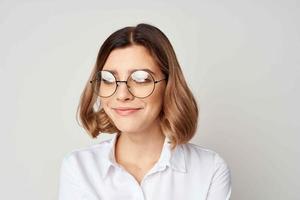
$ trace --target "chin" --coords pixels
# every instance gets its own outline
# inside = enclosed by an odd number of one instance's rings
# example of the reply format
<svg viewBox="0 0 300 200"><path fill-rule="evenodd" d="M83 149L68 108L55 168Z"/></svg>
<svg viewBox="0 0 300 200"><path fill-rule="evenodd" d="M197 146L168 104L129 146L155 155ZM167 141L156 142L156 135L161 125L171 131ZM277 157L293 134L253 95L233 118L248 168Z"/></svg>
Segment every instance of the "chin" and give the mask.
<svg viewBox="0 0 300 200"><path fill-rule="evenodd" d="M143 125L143 123L136 121L138 120L133 120L123 121L117 120L117 122L115 124L118 129L123 132L140 132L142 130L143 126L141 126L142 123Z"/></svg>
<svg viewBox="0 0 300 200"><path fill-rule="evenodd" d="M117 128L123 133L129 133L134 132L138 132L138 130L136 129L129 128L119 127L121 128Z"/></svg>

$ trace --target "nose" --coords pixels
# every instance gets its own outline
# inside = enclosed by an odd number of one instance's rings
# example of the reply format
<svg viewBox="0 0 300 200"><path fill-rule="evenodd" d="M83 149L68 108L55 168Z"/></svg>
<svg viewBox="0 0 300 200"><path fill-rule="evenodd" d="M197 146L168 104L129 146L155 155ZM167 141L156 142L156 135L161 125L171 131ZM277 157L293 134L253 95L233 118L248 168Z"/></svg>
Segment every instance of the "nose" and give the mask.
<svg viewBox="0 0 300 200"><path fill-rule="evenodd" d="M129 100L133 98L133 96L129 91L127 87L127 85L125 81L121 81L123 82L119 82L117 83L117 87L116 96L117 100L124 101Z"/></svg>

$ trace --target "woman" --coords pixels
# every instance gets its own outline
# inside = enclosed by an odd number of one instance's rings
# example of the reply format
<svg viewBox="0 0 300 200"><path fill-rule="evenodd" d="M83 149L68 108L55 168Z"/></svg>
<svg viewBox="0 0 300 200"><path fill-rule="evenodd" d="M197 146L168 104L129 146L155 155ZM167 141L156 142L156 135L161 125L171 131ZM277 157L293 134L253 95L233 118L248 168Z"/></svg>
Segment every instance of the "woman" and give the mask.
<svg viewBox="0 0 300 200"><path fill-rule="evenodd" d="M139 24L135 27L126 27L115 32L106 39L99 51L96 63L89 80L82 94L78 110L80 120L83 126L94 139L101 133L113 133L113 138L91 146L75 150L66 155L62 162L60 179L59 200L129 200L133 199L164 200L229 200L231 192L230 169L223 159L214 151L189 143L196 131L198 116L198 108L193 95L187 85L173 49L167 37L157 28L148 24Z"/></svg>

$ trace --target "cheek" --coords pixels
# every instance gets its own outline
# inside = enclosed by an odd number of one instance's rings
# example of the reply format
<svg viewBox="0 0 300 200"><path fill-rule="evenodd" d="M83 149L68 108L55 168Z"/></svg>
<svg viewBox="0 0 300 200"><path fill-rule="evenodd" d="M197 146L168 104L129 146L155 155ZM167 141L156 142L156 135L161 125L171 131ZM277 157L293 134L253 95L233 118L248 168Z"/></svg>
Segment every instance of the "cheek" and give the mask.
<svg viewBox="0 0 300 200"><path fill-rule="evenodd" d="M101 97L100 99L100 103L101 107L103 107L104 108L106 103Z"/></svg>
<svg viewBox="0 0 300 200"><path fill-rule="evenodd" d="M155 109L153 111L155 110L155 112L159 112L161 109L163 104L164 94L164 90L160 88L156 88L157 90L156 89L150 97L149 95L149 100L148 98L147 103L151 109Z"/></svg>
<svg viewBox="0 0 300 200"><path fill-rule="evenodd" d="M103 108L106 113L108 113L108 110L109 108L107 99L100 99L100 104L102 108Z"/></svg>

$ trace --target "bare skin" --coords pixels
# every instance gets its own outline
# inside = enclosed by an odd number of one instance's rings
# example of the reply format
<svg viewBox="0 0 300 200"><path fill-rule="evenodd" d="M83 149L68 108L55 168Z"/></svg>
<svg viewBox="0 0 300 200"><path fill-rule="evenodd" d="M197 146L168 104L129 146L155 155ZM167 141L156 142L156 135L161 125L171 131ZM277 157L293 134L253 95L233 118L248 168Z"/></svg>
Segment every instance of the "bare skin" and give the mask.
<svg viewBox="0 0 300 200"><path fill-rule="evenodd" d="M156 134L139 134L135 135L123 133L118 137L116 144L115 154L117 163L124 167L130 174L134 176L138 183L141 184L141 182L146 173L153 167L158 160L160 156L165 136L158 131L157 130Z"/></svg>

